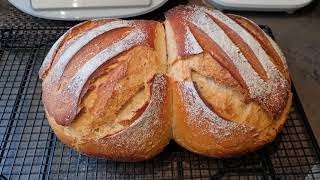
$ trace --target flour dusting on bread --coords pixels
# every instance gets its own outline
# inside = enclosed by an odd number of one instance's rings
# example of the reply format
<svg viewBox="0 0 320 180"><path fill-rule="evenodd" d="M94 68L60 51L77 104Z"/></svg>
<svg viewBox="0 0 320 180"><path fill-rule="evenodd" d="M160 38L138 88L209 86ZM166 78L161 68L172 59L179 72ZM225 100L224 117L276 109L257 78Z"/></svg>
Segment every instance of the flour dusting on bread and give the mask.
<svg viewBox="0 0 320 180"><path fill-rule="evenodd" d="M75 97L74 100L77 104L82 89L84 85L92 74L94 72L102 65L112 58L121 53L126 51L136 45L144 41L146 37L145 36L145 35L142 31L138 29L139 30L135 30L129 34L124 38L113 44L99 53L83 65L81 69L72 77L69 83L66 87L66 91L67 90L73 93Z"/></svg>
<svg viewBox="0 0 320 180"><path fill-rule="evenodd" d="M197 6L178 6L167 13L164 25L160 22L141 20L96 19L82 23L72 28L57 41L47 55L38 75L43 79L43 101L49 122L54 131L63 142L84 154L124 161L139 161L148 159L156 155L173 139L179 144L192 152L218 158L237 156L257 149L273 140L282 128L289 111L289 107L291 103L290 84L285 59L276 44L256 25L238 17L226 15L219 11ZM203 79L197 78L196 71Z"/></svg>
<svg viewBox="0 0 320 180"><path fill-rule="evenodd" d="M92 29L84 33L78 38L70 42L70 46L65 49L61 56L57 59L57 63L55 64L50 72L51 72L50 80L53 84L54 83L60 79L65 69L65 68L75 54L92 40L102 34L109 31L114 29L126 27L130 27L130 23L126 21L116 21L106 22L105 24Z"/></svg>
<svg viewBox="0 0 320 180"><path fill-rule="evenodd" d="M40 78L43 78L45 72L49 67L58 49L61 45L63 40L68 32L68 31L62 35L53 45L51 49L50 49L43 62L41 68L40 66L39 74Z"/></svg>
<svg viewBox="0 0 320 180"><path fill-rule="evenodd" d="M272 86L282 86L284 87L288 85L288 83L285 79L285 77L284 77L273 63L270 58L257 40L248 32L238 24L232 20L232 19L225 15L221 12L216 10L211 10L205 9L205 12L211 15L221 21L239 35L244 42L250 47L263 67L266 72L267 72L268 80L267 80L271 87ZM283 59L284 58L280 58L283 60L282 63L286 64Z"/></svg>
<svg viewBox="0 0 320 180"><path fill-rule="evenodd" d="M186 53L191 54L198 54L203 52L203 49L202 48L197 41L191 32L189 28L188 27L185 35L186 36L185 39L186 39L185 43L185 47Z"/></svg>
<svg viewBox="0 0 320 180"><path fill-rule="evenodd" d="M239 129L240 128L244 131L248 130L249 129L245 126L229 121L222 118L210 109L208 107L203 101L196 90L192 81L186 81L182 82L182 90L184 105L184 107L189 115L186 116L190 118L190 121L187 122L192 126L196 126L201 124L203 120L208 120L213 123L217 129L215 129L211 128L210 131L214 134L219 137L226 137L230 136L235 129Z"/></svg>
<svg viewBox="0 0 320 180"><path fill-rule="evenodd" d="M237 68L248 87L251 97L254 98L264 95L265 92L269 90L267 84L259 76L254 70L243 55L240 50L230 39L220 27L216 24L207 16L205 12L200 9L195 11L193 15L190 17L190 21L194 24L210 37L214 41L225 51L230 58L233 63Z"/></svg>
<svg viewBox="0 0 320 180"><path fill-rule="evenodd" d="M186 45L193 44L189 47L197 47L197 49L203 48L203 51L208 51L201 41L207 41L221 49L216 58L226 58L217 60L219 62L227 60L231 62L222 63L225 69L230 70L230 74L241 84L247 93L251 100L261 104L265 111L273 118L278 116L283 108L288 97L289 82L288 81L273 62L256 38L236 22L222 13L216 10L211 10L207 8L195 6L189 6L187 7L181 6L168 13L171 21L170 23L176 28L172 29L177 37L176 43L184 42L186 44L184 50L188 52L187 55L194 55L198 53L189 53L194 51ZM203 34L209 37L208 39L199 41L200 45L196 40ZM194 36L192 31L188 29L192 27L199 31ZM175 16L174 13L176 11L178 20L172 20ZM185 36L179 34L185 28ZM185 16L178 16L181 14L188 14ZM189 57L181 55L183 59ZM232 34L236 34L237 40ZM229 29L227 34L226 29ZM251 55L252 59L249 59ZM183 13L179 11L184 11Z"/></svg>
<svg viewBox="0 0 320 180"><path fill-rule="evenodd" d="M143 148L148 148L156 146L160 141L161 137L156 132L162 131L166 131L164 128L168 126L168 122L159 118L164 116L161 107L165 101L164 97L166 96L168 85L166 80L163 74L158 74L153 78L153 82L151 82L151 94L150 101L147 107L141 116L137 120L127 128L111 136L108 136L104 138L98 138L97 140L102 143L113 144L117 147L114 148L131 149L135 149L136 147ZM157 139L155 143L151 142L152 137Z"/></svg>
<svg viewBox="0 0 320 180"><path fill-rule="evenodd" d="M140 22L117 20L111 20L106 22L102 19L103 25L99 25L92 29L90 29L84 32L74 32L73 38L68 39L64 44L67 44L67 48L62 51L59 57L54 57L53 52L48 55L48 58L57 58L55 63L44 80L44 87L43 100L52 102L47 106L47 110L50 115L55 117L58 123L66 125L73 121L76 116L81 110L82 107L79 104L80 100L80 96L83 91L84 87L92 75L102 66L108 61L117 56L131 49L136 46L141 45L149 46L149 33L155 33L147 30L149 26L154 28L154 24L150 23L149 25L143 24L139 24ZM84 64L80 65L75 62L74 66L78 66L69 77L63 76L66 67L72 60L76 53L80 51L85 46L98 46L101 44L92 44L92 40L98 38L101 34L109 32L114 29L123 28L125 27L131 27L129 33L122 35L121 39L111 43L109 46L103 48L94 54ZM57 109L55 104L60 104L57 106L68 106L68 108L62 108L60 107ZM49 60L46 60L45 65L48 64ZM56 45L59 46L59 41Z"/></svg>

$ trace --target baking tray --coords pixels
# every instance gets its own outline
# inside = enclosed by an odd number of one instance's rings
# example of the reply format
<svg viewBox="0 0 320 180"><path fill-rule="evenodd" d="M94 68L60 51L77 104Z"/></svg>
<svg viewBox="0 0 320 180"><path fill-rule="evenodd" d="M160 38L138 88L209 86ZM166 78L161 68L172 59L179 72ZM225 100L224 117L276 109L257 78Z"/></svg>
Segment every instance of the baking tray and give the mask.
<svg viewBox="0 0 320 180"><path fill-rule="evenodd" d="M117 162L89 157L80 154L63 145L56 137L52 131L45 117L41 96L41 83L38 78L38 71L46 54L54 42L71 26L77 22L69 22L63 23L56 21L48 21L26 15L10 7L5 20L1 20L0 31L0 179L6 180L11 179L256 179L260 180L275 179L320 179L320 153L319 148L293 86L294 97L288 120L283 131L274 142L255 152L239 158L223 159L208 158L190 152L180 147L173 142L158 156L148 161L137 163L129 163ZM159 11L151 16L143 16L149 19L163 17ZM271 29L267 26L261 26L266 32L272 36ZM165 5L164 10L176 3Z"/></svg>

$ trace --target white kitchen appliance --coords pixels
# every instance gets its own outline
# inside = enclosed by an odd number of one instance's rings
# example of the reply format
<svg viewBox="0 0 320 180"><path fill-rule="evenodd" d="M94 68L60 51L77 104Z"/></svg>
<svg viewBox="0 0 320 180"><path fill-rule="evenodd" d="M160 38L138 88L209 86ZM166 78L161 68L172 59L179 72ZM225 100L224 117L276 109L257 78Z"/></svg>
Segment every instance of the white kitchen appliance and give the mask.
<svg viewBox="0 0 320 180"><path fill-rule="evenodd" d="M95 18L110 17L119 18L130 17L144 14L152 11L162 6L167 0L9 0L9 2L17 8L26 13L34 16L48 19L61 20L83 20Z"/></svg>
<svg viewBox="0 0 320 180"><path fill-rule="evenodd" d="M209 3L214 5L217 9L226 10L235 10L256 11L283 11L291 13L298 9L303 7L311 3L313 1L311 0L207 0Z"/></svg>

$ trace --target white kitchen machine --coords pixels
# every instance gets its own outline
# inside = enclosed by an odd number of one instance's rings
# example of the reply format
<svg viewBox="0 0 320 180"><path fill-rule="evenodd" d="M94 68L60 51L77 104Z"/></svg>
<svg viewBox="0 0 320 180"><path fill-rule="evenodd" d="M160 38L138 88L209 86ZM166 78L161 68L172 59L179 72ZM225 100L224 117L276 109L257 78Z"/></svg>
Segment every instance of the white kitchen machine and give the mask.
<svg viewBox="0 0 320 180"><path fill-rule="evenodd" d="M120 18L131 17L144 14L152 11L160 7L169 0L9 0L9 2L17 8L26 13L34 16L48 19L61 20L84 20L96 18L109 17Z"/></svg>
<svg viewBox="0 0 320 180"><path fill-rule="evenodd" d="M313 1L311 0L207 0L208 2L212 4L217 8L223 10L225 9L230 10L236 10L255 11L284 11L290 13L294 12L294 11L307 5L311 3Z"/></svg>
<svg viewBox="0 0 320 180"><path fill-rule="evenodd" d="M26 13L35 16L48 19L61 20L82 20L105 17L114 17L118 18L131 17L144 14L152 11L160 7L168 1L175 1L173 0L9 0L9 2L17 8ZM292 12L311 3L312 0L203 0L211 4L218 9L259 11L281 11Z"/></svg>

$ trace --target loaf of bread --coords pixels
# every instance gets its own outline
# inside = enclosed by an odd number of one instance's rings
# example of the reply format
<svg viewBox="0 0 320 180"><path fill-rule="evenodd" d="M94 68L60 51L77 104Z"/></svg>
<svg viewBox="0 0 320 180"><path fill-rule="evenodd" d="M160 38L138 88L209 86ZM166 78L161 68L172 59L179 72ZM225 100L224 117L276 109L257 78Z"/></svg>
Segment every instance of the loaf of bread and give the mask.
<svg viewBox="0 0 320 180"><path fill-rule="evenodd" d="M291 104L290 80L284 56L273 40L251 21L242 17L234 15L225 15L219 11L195 6L179 6L167 12L165 25L167 41L168 57L168 73L172 79L173 103L173 118L172 127L173 137L176 142L190 151L212 157L226 157L237 156L257 149L273 140L282 128L286 120Z"/></svg>
<svg viewBox="0 0 320 180"><path fill-rule="evenodd" d="M171 137L170 100L168 79L164 74L166 70L166 54L164 29L161 23L152 21L92 20L78 25L67 32L57 41L49 52L40 70L40 76L43 80L43 93L42 97L48 120L57 137L65 144L86 155L97 156L121 161L139 161L151 158L160 152L168 143Z"/></svg>
<svg viewBox="0 0 320 180"><path fill-rule="evenodd" d="M121 161L140 161L149 159L161 152L171 139L191 151L208 156L221 158L241 155L257 149L273 140L281 130L286 120L291 104L290 79L284 56L275 42L250 20L234 15L226 15L216 10L195 6L179 6L168 11L164 24L155 21L106 19L86 21L70 29L55 43L47 55L39 72L39 76L43 81L42 86L43 92L42 96L47 118L54 132L63 143L84 154Z"/></svg>

